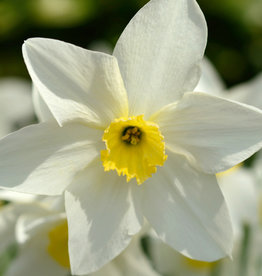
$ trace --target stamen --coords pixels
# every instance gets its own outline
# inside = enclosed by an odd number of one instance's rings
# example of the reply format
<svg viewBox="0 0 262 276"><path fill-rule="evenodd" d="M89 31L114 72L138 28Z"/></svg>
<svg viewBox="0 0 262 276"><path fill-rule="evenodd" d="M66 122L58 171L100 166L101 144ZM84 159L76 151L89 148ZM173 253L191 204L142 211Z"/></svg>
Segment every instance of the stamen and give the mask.
<svg viewBox="0 0 262 276"><path fill-rule="evenodd" d="M134 126L130 126L126 128L125 128L122 135L122 140L127 143L132 145L136 145L140 142L141 138L141 132L139 128Z"/></svg>

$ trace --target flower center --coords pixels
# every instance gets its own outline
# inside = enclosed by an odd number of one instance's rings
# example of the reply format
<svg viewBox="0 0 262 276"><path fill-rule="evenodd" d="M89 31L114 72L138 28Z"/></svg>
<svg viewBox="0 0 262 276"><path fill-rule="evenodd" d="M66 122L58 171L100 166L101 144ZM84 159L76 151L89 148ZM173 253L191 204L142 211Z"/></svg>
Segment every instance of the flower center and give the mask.
<svg viewBox="0 0 262 276"><path fill-rule="evenodd" d="M122 139L125 142L132 145L136 145L140 142L141 136L141 132L139 128L135 126L130 126L126 128L125 128L123 132Z"/></svg>
<svg viewBox="0 0 262 276"><path fill-rule="evenodd" d="M67 221L63 222L52 229L51 230L48 234L49 242L47 249L48 252L51 257L58 263L62 266L66 268L70 268L70 264L68 250L68 228Z"/></svg>
<svg viewBox="0 0 262 276"><path fill-rule="evenodd" d="M141 184L154 173L157 171L156 166L162 166L166 160L164 138L161 134L158 125L152 122L143 120L143 115L138 116L124 117L114 120L104 132L103 139L106 145L106 150L101 151L101 157L105 171L116 170L119 175L126 175L128 181L135 177L138 184Z"/></svg>

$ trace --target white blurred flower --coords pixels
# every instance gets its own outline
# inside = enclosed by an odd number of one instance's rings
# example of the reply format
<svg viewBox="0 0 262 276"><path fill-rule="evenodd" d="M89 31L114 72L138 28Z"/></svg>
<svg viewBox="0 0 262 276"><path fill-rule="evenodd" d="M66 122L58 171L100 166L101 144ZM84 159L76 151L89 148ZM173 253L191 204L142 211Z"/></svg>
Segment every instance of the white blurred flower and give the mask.
<svg viewBox="0 0 262 276"><path fill-rule="evenodd" d="M0 201L9 201L19 203L25 203L34 201L36 197L35 195L22 193L21 192L17 192L6 190L0 190Z"/></svg>
<svg viewBox="0 0 262 276"><path fill-rule="evenodd" d="M15 226L18 216L26 210L27 210L28 206L27 204L8 204L10 205L5 205L0 207L0 255L2 255L6 251L9 246L15 242Z"/></svg>
<svg viewBox="0 0 262 276"><path fill-rule="evenodd" d="M60 199L55 197L54 199L48 198L26 203L10 203L0 211L0 221L1 245L3 241L6 245L6 249L8 245L19 244L17 251L17 257L10 262L7 270L3 275L39 275L37 276L46 275L54 276L63 275L68 275L69 270L62 267L48 254L48 235L45 235L48 228L55 227L60 221L65 220L65 215L61 214L61 203ZM57 209L58 204L60 207Z"/></svg>
<svg viewBox="0 0 262 276"><path fill-rule="evenodd" d="M6 205L5 205L0 208L0 254L4 254L5 250L7 250L9 246L14 244L17 241L15 231L18 219L25 214L29 213L32 215L38 215L43 213L43 210L56 210L56 206L54 204L54 198L51 203L50 201L44 198L36 200L36 196L28 197L22 193L19 197L19 193L11 193L6 195L8 196L2 198L12 200L12 202ZM61 207L58 209L61 210Z"/></svg>
<svg viewBox="0 0 262 276"><path fill-rule="evenodd" d="M230 93L228 94L230 98L231 99L235 100L251 105L260 109L262 109L262 72L255 77L249 81L238 85L234 87L229 90ZM257 186L259 190L260 196L260 200L262 203L262 152L260 151L257 155L254 164L254 171L256 175L257 179Z"/></svg>
<svg viewBox="0 0 262 276"><path fill-rule="evenodd" d="M32 123L32 119L34 118L34 110L32 102L31 91L31 86L30 82L20 78L10 77L6 78L0 78L0 108L1 112L0 121L0 138L7 135L11 132L27 124ZM0 203L2 199L3 200L19 202L25 202L32 201L36 196L26 194L18 193L13 192L4 190L0 190Z"/></svg>
<svg viewBox="0 0 262 276"><path fill-rule="evenodd" d="M243 225L247 224L252 225L256 225L258 222L258 197L256 181L254 175L252 171L239 165L225 172L217 174L219 184L221 188L229 208L229 209L233 224L234 235L235 239L239 239L242 233Z"/></svg>
<svg viewBox="0 0 262 276"><path fill-rule="evenodd" d="M34 114L32 102L31 97L31 87L30 82L18 78L10 77L0 79L0 108L1 112L0 121L0 137L4 136L15 130L32 122L32 119Z"/></svg>
<svg viewBox="0 0 262 276"><path fill-rule="evenodd" d="M9 225L9 232L16 228L16 237L14 234L12 239L8 243L17 241L19 244L17 256L10 264L4 276L18 276L22 275L31 276L65 276L70 275L70 264L68 250L68 229L65 214L54 210L54 208L47 208L51 203L56 204L52 198L48 198L42 202L42 206L40 203L23 204L17 205L12 203L8 209L9 216L15 217L16 225ZM157 276L159 275L153 270L144 254L140 245L140 235L137 235L125 251L115 259L96 272L88 275L91 276ZM2 217L0 211L0 222Z"/></svg>
<svg viewBox="0 0 262 276"><path fill-rule="evenodd" d="M48 107L54 119L25 128L2 140L0 144L0 177L1 185L17 191L48 195L60 195L65 193L65 202L69 231L69 251L72 274L84 274L93 272L111 260L126 248L135 234L139 232L146 218L163 241L190 258L212 261L232 252L232 231L228 211L214 174L227 169L247 158L262 146L262 113L254 108L202 93L192 92L199 79L199 63L202 58L206 42L206 23L196 1L176 0L152 0L138 12L128 25L119 39L112 56L96 52L88 51L70 44L54 40L37 38L26 41L23 48L24 58L35 86Z"/></svg>
<svg viewBox="0 0 262 276"><path fill-rule="evenodd" d="M252 79L244 83L235 86L230 89L229 88L228 98L256 107L260 109L262 109L262 95L261 91L262 87L262 73L260 73Z"/></svg>
<svg viewBox="0 0 262 276"><path fill-rule="evenodd" d="M203 92L211 94L216 96L223 97L226 95L224 91L225 91L226 87L223 81L218 73L210 61L205 57L204 57L200 65L201 65L201 71L202 73L199 81L197 85L194 90Z"/></svg>

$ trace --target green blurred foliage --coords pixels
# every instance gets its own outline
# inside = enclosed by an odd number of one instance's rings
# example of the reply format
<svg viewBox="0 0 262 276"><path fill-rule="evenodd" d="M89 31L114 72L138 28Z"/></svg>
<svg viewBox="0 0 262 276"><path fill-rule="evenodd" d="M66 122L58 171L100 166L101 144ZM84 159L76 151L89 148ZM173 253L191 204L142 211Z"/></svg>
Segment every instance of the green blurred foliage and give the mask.
<svg viewBox="0 0 262 276"><path fill-rule="evenodd" d="M198 0L199 3L206 17L209 29L209 36L208 45L206 53L221 74L224 79L229 86L248 80L262 69L262 0L215 0L211 1L207 0Z"/></svg>
<svg viewBox="0 0 262 276"><path fill-rule="evenodd" d="M105 41L109 46L113 47L123 29L135 13L148 1L145 0L23 0L0 0L0 76L15 75L28 77L21 53L21 45L26 38L38 36L54 38L70 42L83 47L88 47L96 41ZM228 86L248 80L262 69L262 0L197 0L205 15L209 29L209 36L206 54L216 67Z"/></svg>
<svg viewBox="0 0 262 276"><path fill-rule="evenodd" d="M0 276L3 276L5 273L8 267L14 258L17 256L18 248L17 244L11 244L6 250L5 252L0 255Z"/></svg>

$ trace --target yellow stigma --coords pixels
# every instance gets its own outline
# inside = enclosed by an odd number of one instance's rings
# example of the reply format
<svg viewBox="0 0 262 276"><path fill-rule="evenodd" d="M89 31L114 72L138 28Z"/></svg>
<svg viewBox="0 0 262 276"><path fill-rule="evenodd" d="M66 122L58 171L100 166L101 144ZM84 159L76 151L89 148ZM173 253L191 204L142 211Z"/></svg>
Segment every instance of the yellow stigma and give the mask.
<svg viewBox="0 0 262 276"><path fill-rule="evenodd" d="M58 263L62 266L66 268L70 268L70 264L68 250L68 228L67 221L64 221L64 222L60 224L55 227L48 233L49 243L47 249L48 252L51 257Z"/></svg>
<svg viewBox="0 0 262 276"><path fill-rule="evenodd" d="M114 120L104 132L103 139L106 145L106 150L101 151L101 157L105 171L116 170L119 175L126 175L128 181L135 177L138 184L141 184L154 173L157 171L156 166L162 166L166 160L164 138L161 134L158 125L152 122L143 120L143 115L138 116L124 117Z"/></svg>

